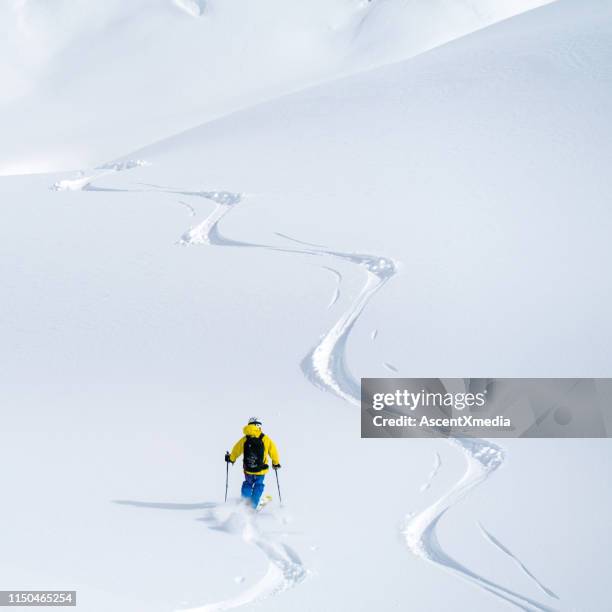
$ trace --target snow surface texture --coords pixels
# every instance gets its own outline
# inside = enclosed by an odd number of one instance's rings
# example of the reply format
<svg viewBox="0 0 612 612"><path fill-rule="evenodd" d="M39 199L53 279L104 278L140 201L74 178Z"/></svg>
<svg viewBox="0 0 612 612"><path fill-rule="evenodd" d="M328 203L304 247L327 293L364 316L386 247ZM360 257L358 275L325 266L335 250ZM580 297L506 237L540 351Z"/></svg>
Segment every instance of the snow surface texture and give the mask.
<svg viewBox="0 0 612 612"><path fill-rule="evenodd" d="M473 609L606 609L611 466L609 441L504 441L505 450L487 441L359 441L357 375L488 372L509 376L607 375L612 287L605 263L609 261L610 55L611 12L606 3L560 1L404 63L292 95L201 126L94 168L55 176L5 178L1 183L7 203L0 242L8 296L2 316L7 410L0 446L4 465L19 465L2 478L17 500L1 507L6 532L0 569L11 589L53 583L76 587L85 610L355 609ZM220 453L238 437L246 415L258 412L281 450L284 507L252 516L236 503L220 504L225 475ZM195 22L200 23L215 6L210 1ZM378 2L380 16L398 5ZM426 489L418 488L436 456ZM230 474L234 495L241 476Z"/></svg>

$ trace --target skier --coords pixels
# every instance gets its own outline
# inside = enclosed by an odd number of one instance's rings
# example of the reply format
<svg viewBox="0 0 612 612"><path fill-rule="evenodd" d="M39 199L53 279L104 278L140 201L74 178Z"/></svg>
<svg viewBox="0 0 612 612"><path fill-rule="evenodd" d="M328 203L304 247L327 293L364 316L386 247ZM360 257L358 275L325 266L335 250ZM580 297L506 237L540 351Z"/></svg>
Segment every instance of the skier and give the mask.
<svg viewBox="0 0 612 612"><path fill-rule="evenodd" d="M241 488L241 497L250 502L253 508L257 508L264 489L264 479L269 467L267 460L269 455L274 470L281 468L278 450L273 440L261 432L261 420L252 416L243 430L244 436L234 446L231 453L226 452L225 461L232 464L243 454L243 467L245 478Z"/></svg>

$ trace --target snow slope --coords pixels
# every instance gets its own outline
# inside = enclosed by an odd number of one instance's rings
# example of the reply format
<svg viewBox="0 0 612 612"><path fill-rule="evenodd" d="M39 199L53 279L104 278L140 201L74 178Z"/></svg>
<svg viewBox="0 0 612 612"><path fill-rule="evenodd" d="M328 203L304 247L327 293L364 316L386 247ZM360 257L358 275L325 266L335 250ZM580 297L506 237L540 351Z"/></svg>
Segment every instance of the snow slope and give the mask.
<svg viewBox="0 0 612 612"><path fill-rule="evenodd" d="M0 152L0 175L62 170L95 164L204 121L305 86L393 60L399 60L525 10L544 4L550 0L426 0L307 0L261 0L252 3L221 0L109 0L101 3L90 0L7 0L0 5L0 21L6 28L0 44L0 109L0 130L5 145Z"/></svg>
<svg viewBox="0 0 612 612"><path fill-rule="evenodd" d="M611 444L606 440L510 440L458 448L443 441L360 440L354 393L358 376L385 376L391 366L404 376L606 376L609 372L610 312L610 209L611 10L607 2L561 0L409 60L268 102L125 154L108 167L47 175L3 178L0 259L6 297L0 307L3 425L0 440L3 490L11 492L0 509L3 538L0 571L5 588L77 588L83 610L293 610L448 609L606 610L608 594ZM222 500L225 476L222 455L250 414L258 414L281 449L284 508L274 506L254 519ZM241 477L234 466L229 489L235 497Z"/></svg>

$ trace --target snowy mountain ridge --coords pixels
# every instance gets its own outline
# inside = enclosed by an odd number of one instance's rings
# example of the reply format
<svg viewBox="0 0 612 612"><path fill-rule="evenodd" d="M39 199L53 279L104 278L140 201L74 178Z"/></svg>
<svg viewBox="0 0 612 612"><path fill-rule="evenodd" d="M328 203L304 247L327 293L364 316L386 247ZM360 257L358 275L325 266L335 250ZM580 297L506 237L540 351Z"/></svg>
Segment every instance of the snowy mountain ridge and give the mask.
<svg viewBox="0 0 612 612"><path fill-rule="evenodd" d="M4 84L0 94L0 127L5 145L0 153L0 175L47 172L100 164L124 153L217 117L304 87L409 57L517 13L545 4L549 0L515 0L506 3L495 0L314 0L204 1L142 0L95 2L88 0L10 0L0 5L0 21L6 25L7 36L0 41L0 78Z"/></svg>

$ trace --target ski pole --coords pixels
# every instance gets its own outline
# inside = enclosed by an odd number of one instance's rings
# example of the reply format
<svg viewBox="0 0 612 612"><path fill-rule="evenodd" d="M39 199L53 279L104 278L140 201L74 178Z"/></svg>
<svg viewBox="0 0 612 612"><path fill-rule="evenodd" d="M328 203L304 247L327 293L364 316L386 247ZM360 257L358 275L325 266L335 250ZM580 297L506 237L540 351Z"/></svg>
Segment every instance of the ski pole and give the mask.
<svg viewBox="0 0 612 612"><path fill-rule="evenodd" d="M277 486L279 497L279 502L281 506L282 504L282 500L279 482L278 473L278 469L275 468L275 472L277 484Z"/></svg>
<svg viewBox="0 0 612 612"><path fill-rule="evenodd" d="M226 461L226 476L225 495L225 502L227 502L228 485L229 471L229 462Z"/></svg>

